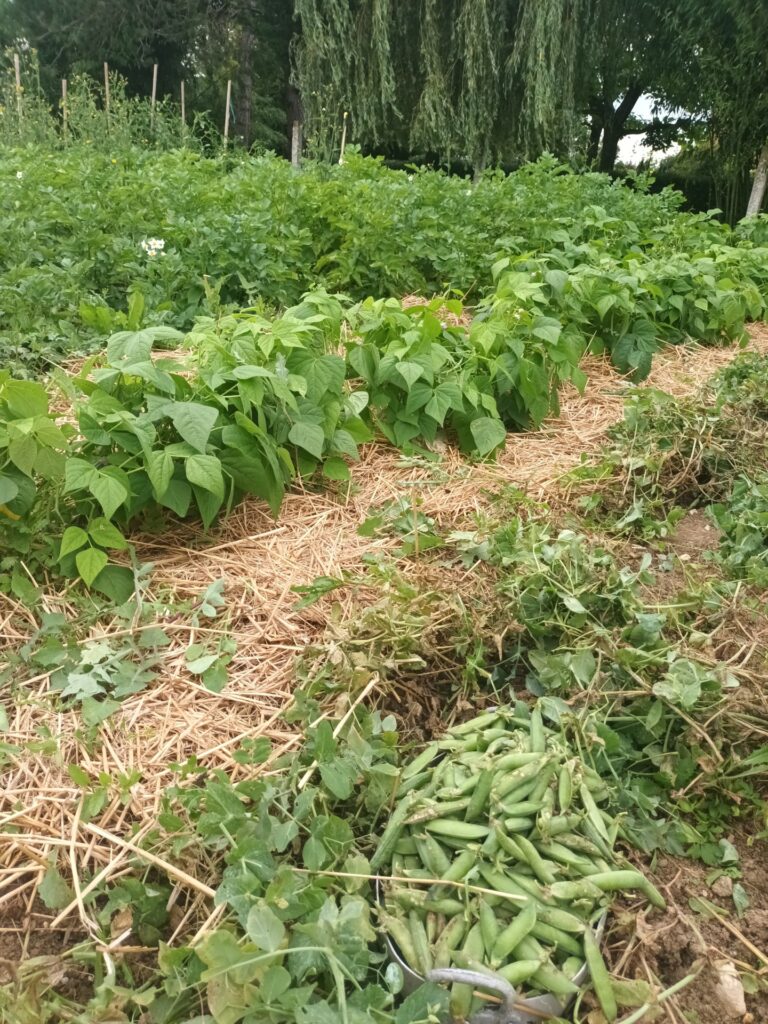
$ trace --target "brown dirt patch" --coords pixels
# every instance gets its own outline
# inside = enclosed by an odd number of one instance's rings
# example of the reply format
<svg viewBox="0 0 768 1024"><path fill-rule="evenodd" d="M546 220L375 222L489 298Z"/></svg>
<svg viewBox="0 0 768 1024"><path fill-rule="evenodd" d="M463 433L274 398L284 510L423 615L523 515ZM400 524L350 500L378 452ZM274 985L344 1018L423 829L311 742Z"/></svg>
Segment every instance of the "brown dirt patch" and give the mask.
<svg viewBox="0 0 768 1024"><path fill-rule="evenodd" d="M741 884L751 903L741 919L736 914L729 890L730 880L707 880L713 870L698 863L671 857L661 857L654 873L655 882L669 900L666 913L639 911L637 906L618 908L608 940L613 956L613 967L626 978L637 978L651 983L658 991L669 987L700 968L697 978L667 1004L668 1010L658 1018L679 1024L724 1024L743 1020L745 1024L762 1024L768 1020L768 843L741 835L731 837L740 854ZM729 1014L717 994L717 966L726 961L732 963L744 981L747 1016ZM725 921L697 912L697 900L702 898L723 909Z"/></svg>
<svg viewBox="0 0 768 1024"><path fill-rule="evenodd" d="M696 563L701 562L709 552L716 551L719 545L721 537L721 532L704 511L697 509L692 509L680 520L668 541L669 548L679 559Z"/></svg>

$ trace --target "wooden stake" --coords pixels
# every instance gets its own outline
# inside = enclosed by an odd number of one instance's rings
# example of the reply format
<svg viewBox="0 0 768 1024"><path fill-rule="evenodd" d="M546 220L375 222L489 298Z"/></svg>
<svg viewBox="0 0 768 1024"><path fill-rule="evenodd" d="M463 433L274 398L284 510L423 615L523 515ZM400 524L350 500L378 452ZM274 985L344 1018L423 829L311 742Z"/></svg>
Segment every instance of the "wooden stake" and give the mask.
<svg viewBox="0 0 768 1024"><path fill-rule="evenodd" d="M105 103L105 107L108 130L110 126L110 95L109 72L108 62L104 62L103 66L104 70Z"/></svg>
<svg viewBox="0 0 768 1024"><path fill-rule="evenodd" d="M68 84L67 79L61 79L62 100L63 136L66 141L68 129L68 115L67 98Z"/></svg>
<svg viewBox="0 0 768 1024"><path fill-rule="evenodd" d="M150 126L151 130L154 130L155 115L157 88L158 64L154 62L153 67L152 83L151 100L151 111Z"/></svg>
<svg viewBox="0 0 768 1024"><path fill-rule="evenodd" d="M150 130L155 132L155 105L158 100L158 65L152 65L152 101L150 105Z"/></svg>
<svg viewBox="0 0 768 1024"><path fill-rule="evenodd" d="M182 79L180 86L181 114L182 125L186 126L186 119L185 96L185 83Z"/></svg>
<svg viewBox="0 0 768 1024"><path fill-rule="evenodd" d="M21 123L22 117L22 90L20 68L20 59L18 53L14 53L14 64L16 91L18 121Z"/></svg>
<svg viewBox="0 0 768 1024"><path fill-rule="evenodd" d="M231 90L231 79L228 79L227 83L226 102L225 120L224 129L224 146L227 147L228 143L230 116Z"/></svg>
<svg viewBox="0 0 768 1024"><path fill-rule="evenodd" d="M346 141L348 116L348 112L344 110L343 119L343 127L339 161L340 166L343 162Z"/></svg>
<svg viewBox="0 0 768 1024"><path fill-rule="evenodd" d="M293 122L292 129L291 156L291 163L294 168L298 169L300 165L301 141L301 123L297 120Z"/></svg>

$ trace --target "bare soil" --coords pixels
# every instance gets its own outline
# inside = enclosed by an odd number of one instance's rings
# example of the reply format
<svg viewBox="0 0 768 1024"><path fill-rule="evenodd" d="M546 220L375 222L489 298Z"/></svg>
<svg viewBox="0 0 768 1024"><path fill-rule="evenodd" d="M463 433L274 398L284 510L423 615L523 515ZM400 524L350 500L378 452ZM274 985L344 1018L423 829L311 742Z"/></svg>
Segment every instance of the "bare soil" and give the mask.
<svg viewBox="0 0 768 1024"><path fill-rule="evenodd" d="M643 979L660 992L698 970L696 979L657 1011L656 1019L676 1024L764 1024L768 1019L768 843L745 834L730 837L740 854L740 880L750 904L741 918L737 915L730 892L732 880L712 877L716 872L700 863L666 856L659 858L654 878L669 902L666 913L639 911L637 906L618 907L608 939L614 962L625 978ZM734 1013L719 997L717 968L725 962L733 964L745 990L746 1014ZM723 910L724 921L701 912L700 898Z"/></svg>

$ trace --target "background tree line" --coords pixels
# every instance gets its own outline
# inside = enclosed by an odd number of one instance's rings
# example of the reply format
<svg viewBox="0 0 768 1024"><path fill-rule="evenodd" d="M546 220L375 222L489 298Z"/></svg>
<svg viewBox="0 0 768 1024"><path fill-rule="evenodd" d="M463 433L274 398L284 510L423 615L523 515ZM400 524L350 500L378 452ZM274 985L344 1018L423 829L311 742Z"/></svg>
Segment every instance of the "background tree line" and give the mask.
<svg viewBox="0 0 768 1024"><path fill-rule="evenodd" d="M226 80L233 79L232 126L241 143L288 152L292 121L303 121L305 142L315 156L337 157L343 110L349 111L350 140L392 160L437 163L478 173L490 165L515 166L548 150L578 165L614 172L621 139L636 134L660 149L678 140L683 153L662 168L658 177L681 185L695 206L721 206L731 220L743 213L760 152L768 167L768 4L763 0L551 0L267 0L67 0L0 0L0 44L9 49L31 45L39 57L41 87L55 104L62 77L78 72L100 77L103 60L126 78L129 88L138 95L150 93L152 64L159 63L159 92L178 96L179 82L185 79L189 109L205 110L222 122ZM651 96L656 113L643 121L635 112L640 96Z"/></svg>

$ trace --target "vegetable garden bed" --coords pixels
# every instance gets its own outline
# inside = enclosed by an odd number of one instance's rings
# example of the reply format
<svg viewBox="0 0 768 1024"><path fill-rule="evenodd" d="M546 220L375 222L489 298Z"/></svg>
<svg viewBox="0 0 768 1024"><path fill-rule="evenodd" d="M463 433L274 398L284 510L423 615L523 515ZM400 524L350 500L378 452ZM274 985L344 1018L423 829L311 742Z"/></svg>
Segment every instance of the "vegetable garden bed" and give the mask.
<svg viewBox="0 0 768 1024"><path fill-rule="evenodd" d="M195 845L151 841L166 790L176 781L200 786L222 769L234 784L262 774L260 740L272 744L265 770L283 753L298 749L303 730L281 717L292 702L295 665L308 672L307 648L318 650L313 676L346 660L355 700L398 709L400 701L416 700L416 710L403 708L402 723L421 735L442 730L442 694L466 681L474 605L488 599L488 579L474 568L447 567L429 555L429 538L454 536L461 547L511 488L566 514L569 507L563 477L571 468L598 458L608 428L622 418L626 382L606 363L596 358L585 365L589 380L584 395L565 389L559 414L538 433L510 435L497 463L469 466L450 448L435 463L373 446L364 449L346 494L289 492L277 525L256 500L247 500L209 535L185 523L171 537L134 536L138 561L153 564L152 582L142 598L152 622L116 621L106 628L95 623L79 653L103 645L85 666L130 662L147 675L139 692L126 698L96 733L83 727L80 709L62 710L49 702L51 671L44 661L29 660L23 667L26 696L10 714L4 740L11 757L5 792L2 901L13 913L3 946L11 962L40 948L56 957L55 935L64 949L101 929L86 902L94 873L101 887L117 886L141 865L166 877L173 888L168 904L176 942L213 935L224 909L212 907L210 887L219 872L216 854ZM691 394L737 355L736 349L674 348L658 354L648 385L681 397ZM362 609L375 610L383 588L402 594L410 619L388 622L393 634L384 645L367 635L354 640ZM669 985L679 978L665 966L663 932L636 932L619 963L636 962ZM113 955L142 973L141 952L152 931L136 942L137 921L118 900L112 913ZM77 613L67 590L48 589L43 598L51 642L41 644L56 657L68 643L60 618ZM18 603L3 595L6 651L21 651L38 623ZM225 688L205 686L192 661L210 653L226 665ZM722 950L752 964L743 942L710 918ZM397 558L398 580L360 575L361 564ZM318 716L334 718L348 710L348 698L331 687ZM759 326L752 330L754 350L768 349L768 334ZM677 902L678 927L689 928L689 913ZM620 913L608 948L629 922ZM457 634L464 630L463 656L457 648ZM298 608L296 587L308 587ZM52 920L68 931L47 931ZM149 860L133 844L150 849Z"/></svg>

